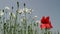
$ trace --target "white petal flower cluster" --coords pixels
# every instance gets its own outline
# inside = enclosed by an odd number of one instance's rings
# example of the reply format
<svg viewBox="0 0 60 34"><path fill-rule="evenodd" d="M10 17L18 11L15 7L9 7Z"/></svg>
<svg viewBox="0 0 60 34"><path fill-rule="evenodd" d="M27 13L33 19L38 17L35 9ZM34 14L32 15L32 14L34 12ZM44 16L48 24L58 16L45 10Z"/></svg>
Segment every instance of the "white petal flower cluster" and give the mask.
<svg viewBox="0 0 60 34"><path fill-rule="evenodd" d="M24 11L29 14L33 13L32 12L32 9L25 8Z"/></svg>
<svg viewBox="0 0 60 34"><path fill-rule="evenodd" d="M19 12L17 13L21 14L26 13L31 14L32 10L33 9L24 8L17 11Z"/></svg>

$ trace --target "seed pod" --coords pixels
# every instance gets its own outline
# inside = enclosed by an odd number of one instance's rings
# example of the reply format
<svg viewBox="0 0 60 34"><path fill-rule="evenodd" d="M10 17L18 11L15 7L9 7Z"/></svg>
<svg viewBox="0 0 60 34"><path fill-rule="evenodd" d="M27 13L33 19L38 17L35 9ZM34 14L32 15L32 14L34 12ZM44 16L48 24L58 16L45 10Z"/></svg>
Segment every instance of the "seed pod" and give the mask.
<svg viewBox="0 0 60 34"><path fill-rule="evenodd" d="M19 2L17 2L17 6L19 9Z"/></svg>

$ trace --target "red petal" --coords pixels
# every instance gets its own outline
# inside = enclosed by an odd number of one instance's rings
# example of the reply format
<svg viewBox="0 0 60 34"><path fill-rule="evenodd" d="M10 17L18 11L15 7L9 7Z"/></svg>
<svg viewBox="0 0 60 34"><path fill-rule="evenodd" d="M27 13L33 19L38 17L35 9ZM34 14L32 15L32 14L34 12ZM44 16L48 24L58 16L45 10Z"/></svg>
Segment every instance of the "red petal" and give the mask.
<svg viewBox="0 0 60 34"><path fill-rule="evenodd" d="M41 29L46 28L46 25L45 24L41 24L40 27Z"/></svg>
<svg viewBox="0 0 60 34"><path fill-rule="evenodd" d="M43 16L41 20L41 23L45 23L45 16Z"/></svg>

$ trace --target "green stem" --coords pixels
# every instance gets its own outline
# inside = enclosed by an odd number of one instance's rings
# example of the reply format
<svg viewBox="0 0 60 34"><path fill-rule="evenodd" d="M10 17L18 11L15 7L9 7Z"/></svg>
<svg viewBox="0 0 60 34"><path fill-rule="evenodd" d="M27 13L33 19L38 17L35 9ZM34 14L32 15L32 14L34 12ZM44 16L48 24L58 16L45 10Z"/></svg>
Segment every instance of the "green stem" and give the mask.
<svg viewBox="0 0 60 34"><path fill-rule="evenodd" d="M12 20L12 13L11 11L10 22L10 32L9 30L10 33L8 34L12 34L12 30L11 26Z"/></svg>

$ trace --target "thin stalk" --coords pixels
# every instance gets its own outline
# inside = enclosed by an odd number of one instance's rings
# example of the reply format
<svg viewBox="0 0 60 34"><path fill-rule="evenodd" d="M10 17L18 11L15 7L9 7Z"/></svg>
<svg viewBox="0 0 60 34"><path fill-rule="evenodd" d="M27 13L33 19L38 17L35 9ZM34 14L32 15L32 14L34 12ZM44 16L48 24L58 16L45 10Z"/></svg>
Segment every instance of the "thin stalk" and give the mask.
<svg viewBox="0 0 60 34"><path fill-rule="evenodd" d="M10 16L10 32L9 30L10 33L8 34L12 34L12 25L11 25L13 22L13 16L12 18L13 14L13 7L12 5L12 10Z"/></svg>
<svg viewBox="0 0 60 34"><path fill-rule="evenodd" d="M5 32L6 27L4 26L6 25L5 22L5 18L3 14L3 34L7 34ZM0 23L1 21L1 15L0 17ZM4 10L3 11L4 13Z"/></svg>
<svg viewBox="0 0 60 34"><path fill-rule="evenodd" d="M11 26L12 20L12 13L11 11L10 22L10 32L9 30L10 33L8 34L12 34L12 30Z"/></svg>
<svg viewBox="0 0 60 34"><path fill-rule="evenodd" d="M3 26L4 30L4 34L6 34L6 24L5 22Z"/></svg>
<svg viewBox="0 0 60 34"><path fill-rule="evenodd" d="M17 24L16 26L18 14L19 6L19 2L17 2L17 6L16 17L14 27L14 34L16 34L16 28Z"/></svg>
<svg viewBox="0 0 60 34"><path fill-rule="evenodd" d="M28 33L27 32L27 21L26 20L27 20L26 16L26 12L24 9L24 14L25 12L25 23L24 30L24 34ZM26 4L24 2L24 8L25 9L26 8Z"/></svg>
<svg viewBox="0 0 60 34"><path fill-rule="evenodd" d="M3 24L4 34L5 34L5 28L4 30L5 26L4 28L5 18L3 14ZM4 13L4 10L3 11Z"/></svg>

